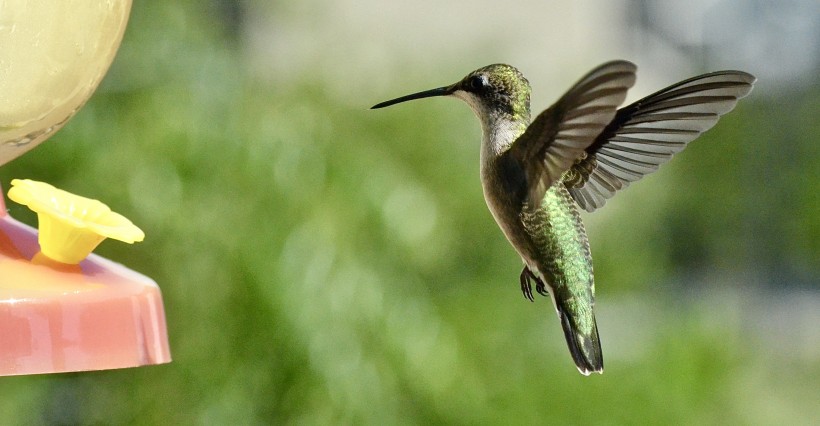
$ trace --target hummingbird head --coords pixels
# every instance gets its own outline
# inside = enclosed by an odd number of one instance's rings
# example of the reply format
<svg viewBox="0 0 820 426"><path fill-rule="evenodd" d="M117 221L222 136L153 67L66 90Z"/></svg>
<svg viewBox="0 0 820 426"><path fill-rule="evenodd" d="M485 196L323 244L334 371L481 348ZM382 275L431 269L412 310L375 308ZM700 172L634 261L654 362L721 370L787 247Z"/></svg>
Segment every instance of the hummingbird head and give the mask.
<svg viewBox="0 0 820 426"><path fill-rule="evenodd" d="M453 96L466 102L486 127L490 126L499 119L511 122L520 122L529 123L530 115L530 95L531 91L529 83L519 70L509 65L503 64L494 64L477 69L452 85L415 93L377 104L372 109L380 108L415 99L437 96Z"/></svg>

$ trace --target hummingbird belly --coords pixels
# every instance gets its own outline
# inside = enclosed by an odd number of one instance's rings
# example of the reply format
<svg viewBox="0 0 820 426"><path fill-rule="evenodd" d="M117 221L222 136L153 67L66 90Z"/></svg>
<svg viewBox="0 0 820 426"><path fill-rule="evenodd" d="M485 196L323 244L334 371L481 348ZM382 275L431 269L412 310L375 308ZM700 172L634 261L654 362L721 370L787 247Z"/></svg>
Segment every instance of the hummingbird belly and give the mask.
<svg viewBox="0 0 820 426"><path fill-rule="evenodd" d="M526 207L526 180L515 168L501 160L481 171L485 200L495 220L508 240L531 271L541 277L553 296L568 299L573 304L592 305L594 297L594 285L591 255L585 230L574 201L563 184L558 182L547 191L541 205L533 212Z"/></svg>
<svg viewBox="0 0 820 426"><path fill-rule="evenodd" d="M520 222L527 236L531 240L530 253L526 253L528 259L553 289L568 296L592 299L594 292L592 261L586 232L577 209L566 188L559 182L547 191L540 207L532 212L525 210L520 213Z"/></svg>

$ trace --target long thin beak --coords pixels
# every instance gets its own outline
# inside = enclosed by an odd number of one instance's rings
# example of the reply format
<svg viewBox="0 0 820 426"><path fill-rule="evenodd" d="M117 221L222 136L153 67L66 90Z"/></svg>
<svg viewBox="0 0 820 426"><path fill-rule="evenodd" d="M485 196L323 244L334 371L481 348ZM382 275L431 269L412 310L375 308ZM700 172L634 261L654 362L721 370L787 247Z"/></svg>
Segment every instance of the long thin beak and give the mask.
<svg viewBox="0 0 820 426"><path fill-rule="evenodd" d="M400 97L395 99L382 102L371 107L371 109L377 109L393 105L399 103L412 100L430 97L440 96L444 96L452 94L454 90L452 86L447 86L420 92Z"/></svg>

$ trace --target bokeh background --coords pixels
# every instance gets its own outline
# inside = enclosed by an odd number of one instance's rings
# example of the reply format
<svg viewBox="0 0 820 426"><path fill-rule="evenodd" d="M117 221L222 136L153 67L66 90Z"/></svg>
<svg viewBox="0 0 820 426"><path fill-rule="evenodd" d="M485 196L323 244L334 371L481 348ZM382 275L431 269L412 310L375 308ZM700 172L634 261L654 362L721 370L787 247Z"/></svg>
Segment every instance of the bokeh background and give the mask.
<svg viewBox="0 0 820 426"><path fill-rule="evenodd" d="M814 1L543 1L248 1L136 0L120 51L102 86L75 118L45 144L0 169L4 190L13 177L42 180L75 193L101 199L147 231L146 242L132 246L107 241L97 251L157 280L164 296L174 362L162 366L84 373L0 378L0 424L41 424L818 424L820 418L820 142L820 5ZM533 110L543 110L588 69L616 57L639 65L639 81L629 101L700 72L730 68L748 71L759 77L755 91L718 125L657 172L619 194L597 213L584 215L595 261L598 321L607 367L603 376L582 377L573 366L550 301L526 302L517 287L521 264L486 210L478 179L480 129L469 108L454 100L432 99L372 112L367 108L379 101L452 82L488 63L507 62L520 67L533 86ZM9 202L10 215L34 225L36 219L22 207Z"/></svg>

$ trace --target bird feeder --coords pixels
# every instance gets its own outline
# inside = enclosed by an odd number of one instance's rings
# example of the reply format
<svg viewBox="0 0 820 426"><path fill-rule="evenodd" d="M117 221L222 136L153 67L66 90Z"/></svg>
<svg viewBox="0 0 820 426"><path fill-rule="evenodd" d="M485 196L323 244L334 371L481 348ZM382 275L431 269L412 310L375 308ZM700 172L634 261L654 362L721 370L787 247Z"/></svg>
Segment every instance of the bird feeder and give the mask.
<svg viewBox="0 0 820 426"><path fill-rule="evenodd" d="M100 201L75 195L42 182L15 178L7 194L11 200L27 206L38 214L39 231L10 217L0 194L0 375L14 375L99 370L167 363L171 361L161 292L154 280L90 252L106 238L132 243L144 239L143 231ZM12 0L0 3L0 51L4 52L0 66L0 167L44 141L66 123L88 99L102 80L116 53L128 20L131 0L104 0L80 2L47 2Z"/></svg>

